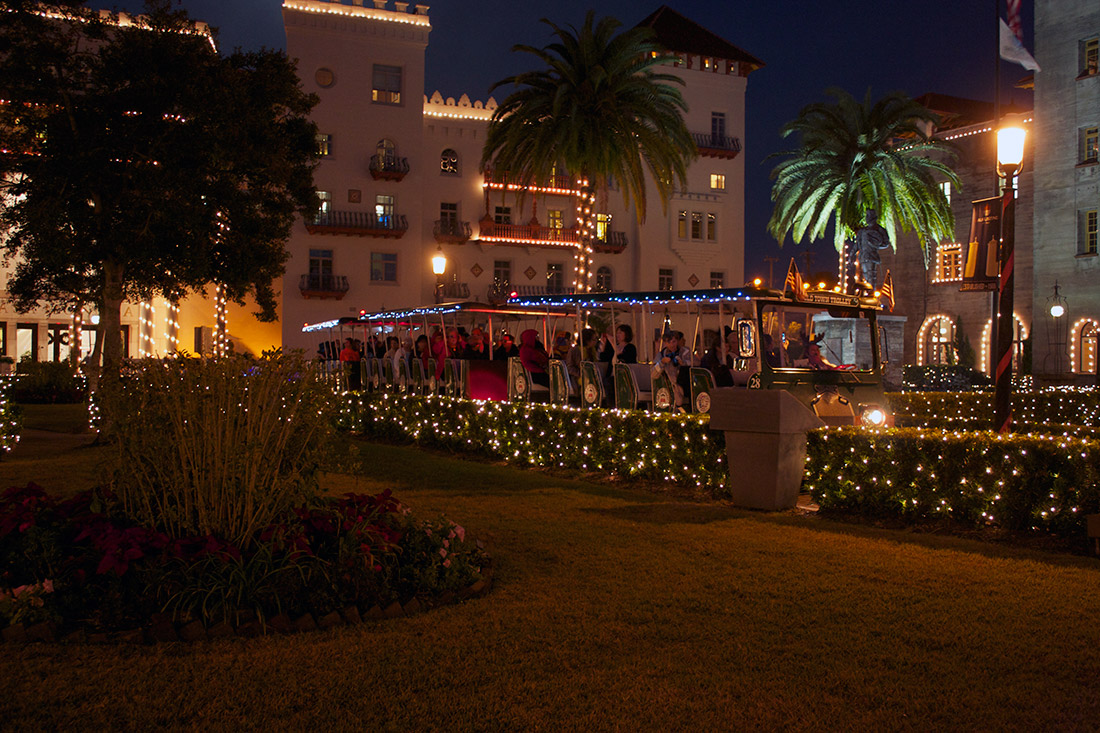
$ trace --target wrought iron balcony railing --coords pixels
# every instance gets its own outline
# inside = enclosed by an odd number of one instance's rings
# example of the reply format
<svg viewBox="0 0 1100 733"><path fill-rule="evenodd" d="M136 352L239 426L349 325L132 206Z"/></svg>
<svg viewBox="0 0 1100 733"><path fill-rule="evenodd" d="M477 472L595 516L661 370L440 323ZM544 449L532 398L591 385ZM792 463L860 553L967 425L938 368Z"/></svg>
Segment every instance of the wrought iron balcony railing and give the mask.
<svg viewBox="0 0 1100 733"><path fill-rule="evenodd" d="M472 236L472 232L470 223L456 220L444 219L435 221L433 232L436 241L440 243L461 244L469 240Z"/></svg>
<svg viewBox="0 0 1100 733"><path fill-rule="evenodd" d="M596 239L593 243L593 250L596 252L617 254L623 252L629 243L625 232L608 230L604 238L600 239Z"/></svg>
<svg viewBox="0 0 1100 733"><path fill-rule="evenodd" d="M456 282L445 283L443 289L443 295L445 300L468 300L470 296L469 284Z"/></svg>
<svg viewBox="0 0 1100 733"><path fill-rule="evenodd" d="M369 171L374 180L401 180L409 171L409 166L407 158L390 155L375 154L370 158Z"/></svg>
<svg viewBox="0 0 1100 733"><path fill-rule="evenodd" d="M312 222L307 222L306 227L311 234L320 234L400 238L409 230L406 215L389 214L379 215L373 212L341 211L327 211L318 213Z"/></svg>
<svg viewBox="0 0 1100 733"><path fill-rule="evenodd" d="M299 286L303 298L342 299L349 289L347 277L329 274L311 273L301 275Z"/></svg>
<svg viewBox="0 0 1100 733"><path fill-rule="evenodd" d="M691 133L701 156L708 157L726 158L733 159L741 150L741 144L739 139L735 137L729 137L703 133Z"/></svg>

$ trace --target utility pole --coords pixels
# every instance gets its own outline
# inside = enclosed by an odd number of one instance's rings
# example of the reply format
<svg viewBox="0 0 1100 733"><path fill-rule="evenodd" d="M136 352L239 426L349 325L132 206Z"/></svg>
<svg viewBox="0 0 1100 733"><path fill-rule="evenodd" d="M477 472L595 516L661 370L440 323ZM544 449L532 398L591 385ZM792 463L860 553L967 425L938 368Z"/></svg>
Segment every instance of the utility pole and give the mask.
<svg viewBox="0 0 1100 733"><path fill-rule="evenodd" d="M774 264L780 259L776 256L765 256L763 259L768 263L769 268L768 289L774 289Z"/></svg>
<svg viewBox="0 0 1100 733"><path fill-rule="evenodd" d="M804 258L806 271L805 278L808 282L812 277L812 269L814 261L816 258L815 253L811 250L808 249L802 253L802 257Z"/></svg>

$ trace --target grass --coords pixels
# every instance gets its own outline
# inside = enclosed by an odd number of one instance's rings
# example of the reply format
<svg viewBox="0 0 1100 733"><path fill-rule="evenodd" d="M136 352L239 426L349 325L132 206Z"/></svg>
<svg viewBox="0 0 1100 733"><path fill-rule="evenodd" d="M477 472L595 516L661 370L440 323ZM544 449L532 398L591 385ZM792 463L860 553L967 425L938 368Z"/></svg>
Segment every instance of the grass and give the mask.
<svg viewBox="0 0 1100 733"><path fill-rule="evenodd" d="M73 404L20 404L19 408L22 415L22 424L24 429L28 429L67 433L81 433L87 431L88 421L88 406L83 402Z"/></svg>
<svg viewBox="0 0 1100 733"><path fill-rule="evenodd" d="M389 486L419 514L445 513L488 542L498 561L494 591L481 599L414 617L298 636L147 647L0 646L0 719L11 728L370 730L652 729L1091 729L1100 718L1100 629L1094 614L1100 595L1100 566L1095 561L977 543L963 539L846 525L812 517L749 512L391 446L362 445L366 476L327 476L332 491L374 491ZM0 476L8 482L38 478L48 461L0 464Z"/></svg>

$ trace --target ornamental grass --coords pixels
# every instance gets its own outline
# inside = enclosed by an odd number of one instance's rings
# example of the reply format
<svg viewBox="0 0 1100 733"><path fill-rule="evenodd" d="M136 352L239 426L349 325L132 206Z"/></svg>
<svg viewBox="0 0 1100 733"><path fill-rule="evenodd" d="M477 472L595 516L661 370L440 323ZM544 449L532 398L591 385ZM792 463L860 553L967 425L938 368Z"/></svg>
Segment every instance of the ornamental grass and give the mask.
<svg viewBox="0 0 1100 733"><path fill-rule="evenodd" d="M215 535L235 544L247 544L280 513L317 495L316 474L325 454L330 426L326 404L332 393L315 369L299 355L275 353L256 359L244 356L215 359L150 359L133 362L115 408L124 419L115 419L116 471L110 486L128 516L142 526L154 527L177 539L187 535Z"/></svg>

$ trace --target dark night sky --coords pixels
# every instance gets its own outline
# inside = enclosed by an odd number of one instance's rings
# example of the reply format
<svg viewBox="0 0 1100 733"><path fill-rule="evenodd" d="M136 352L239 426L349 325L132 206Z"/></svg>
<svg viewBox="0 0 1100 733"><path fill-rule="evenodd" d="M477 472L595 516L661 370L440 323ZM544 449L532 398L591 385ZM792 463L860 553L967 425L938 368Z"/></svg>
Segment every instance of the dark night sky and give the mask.
<svg viewBox="0 0 1100 733"><path fill-rule="evenodd" d="M691 0L665 0L670 7L766 62L766 66L750 75L747 100L747 131L743 141L746 170L746 277L768 274L763 256L779 254L776 277L780 279L790 256L806 248L788 243L780 250L765 229L771 210L769 172L775 162L764 159L791 144L779 138L778 129L808 103L825 100L824 90L836 85L861 98L869 87L874 97L896 90L915 96L931 91L991 101L994 83L995 0L928 0L918 3L893 0ZM537 21L545 16L558 24L580 25L593 0L558 0L550 4L494 0L429 0L432 29L428 48L426 89L457 98L465 92L473 99L485 99L490 85L530 64L531 56L510 52L514 43L543 46L550 41L547 27ZM176 0L191 16L218 28L220 48L285 47L280 0ZM658 7L661 1L602 0L596 10L632 26ZM1002 63L1002 100L1030 104L1030 93L1013 89L1012 83L1028 74L1022 67ZM813 246L819 255L815 269L834 269L831 241ZM1033 50L1031 3L1023 3L1025 39ZM141 2L99 2L92 5L140 12Z"/></svg>

